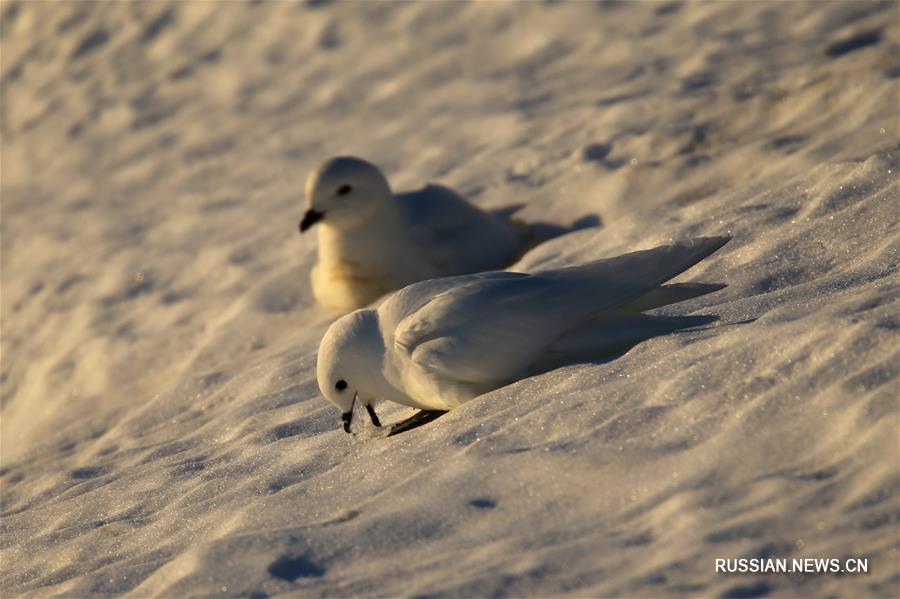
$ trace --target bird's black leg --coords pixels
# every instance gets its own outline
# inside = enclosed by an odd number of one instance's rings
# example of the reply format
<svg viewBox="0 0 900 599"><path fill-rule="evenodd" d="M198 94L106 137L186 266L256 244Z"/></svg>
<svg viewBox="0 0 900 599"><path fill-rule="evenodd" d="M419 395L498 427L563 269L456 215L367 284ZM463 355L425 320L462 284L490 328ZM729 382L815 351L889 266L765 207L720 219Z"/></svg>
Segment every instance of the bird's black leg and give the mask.
<svg viewBox="0 0 900 599"><path fill-rule="evenodd" d="M380 421L372 405L370 404L366 404L366 409L368 413L373 424L377 427L381 427Z"/></svg>
<svg viewBox="0 0 900 599"><path fill-rule="evenodd" d="M390 433L386 436L391 436L408 431L428 423L436 419L447 412L443 410L422 410L412 416L402 421L391 426Z"/></svg>

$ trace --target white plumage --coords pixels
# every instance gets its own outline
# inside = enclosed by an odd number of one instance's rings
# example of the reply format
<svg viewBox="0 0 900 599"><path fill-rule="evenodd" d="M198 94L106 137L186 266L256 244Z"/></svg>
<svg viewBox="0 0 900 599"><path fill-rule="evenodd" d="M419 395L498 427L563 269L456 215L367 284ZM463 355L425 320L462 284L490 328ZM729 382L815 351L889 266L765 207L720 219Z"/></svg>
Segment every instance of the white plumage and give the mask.
<svg viewBox="0 0 900 599"><path fill-rule="evenodd" d="M651 336L712 321L715 317L657 317L639 312L720 289L722 285L693 284L660 286L725 245L728 236L692 239L578 266L534 273L491 272L418 282L391 295L376 309L359 310L336 321L327 331L319 347L318 380L322 393L345 413L352 410L354 396L367 405L379 398L427 410L449 410L484 393L520 379L568 363L614 355Z"/></svg>
<svg viewBox="0 0 900 599"><path fill-rule="evenodd" d="M536 239L531 227L510 221L507 214L489 213L469 203L448 187L431 184L419 190L395 195L380 170L366 161L351 157L337 157L327 161L309 175L306 186L308 209L300 226L301 232L314 225L319 229L318 261L311 274L312 287L318 303L333 311L343 313L369 304L385 294L417 281L469 273L502 269L516 260ZM542 233L545 239L553 229L545 227Z"/></svg>

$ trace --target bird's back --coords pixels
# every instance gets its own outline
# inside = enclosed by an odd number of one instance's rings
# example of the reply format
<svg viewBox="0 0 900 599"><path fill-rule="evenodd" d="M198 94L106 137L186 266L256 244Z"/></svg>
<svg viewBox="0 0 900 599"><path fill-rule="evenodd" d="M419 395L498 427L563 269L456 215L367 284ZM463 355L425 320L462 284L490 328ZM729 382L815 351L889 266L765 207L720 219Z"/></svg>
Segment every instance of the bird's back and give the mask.
<svg viewBox="0 0 900 599"><path fill-rule="evenodd" d="M419 252L419 257L432 266L435 277L456 275L505 268L517 258L523 243L521 233L508 221L488 213L471 204L450 189L442 186L430 184L421 190L395 195L399 211L407 224L411 239Z"/></svg>
<svg viewBox="0 0 900 599"><path fill-rule="evenodd" d="M657 289L660 284L686 270L722 246L729 237L686 239L669 245L576 266L528 274L508 272L485 273L430 281L411 286L395 295L379 308L386 347L392 348L398 383L421 402L427 402L429 393L440 395L451 392L455 401L484 390L504 385L531 372L547 350L556 347L558 355L566 358L609 349L609 343L592 335L558 345L566 335L578 333L578 328L618 309ZM597 330L603 335L619 332L616 321ZM461 395L453 390L458 387L466 391Z"/></svg>

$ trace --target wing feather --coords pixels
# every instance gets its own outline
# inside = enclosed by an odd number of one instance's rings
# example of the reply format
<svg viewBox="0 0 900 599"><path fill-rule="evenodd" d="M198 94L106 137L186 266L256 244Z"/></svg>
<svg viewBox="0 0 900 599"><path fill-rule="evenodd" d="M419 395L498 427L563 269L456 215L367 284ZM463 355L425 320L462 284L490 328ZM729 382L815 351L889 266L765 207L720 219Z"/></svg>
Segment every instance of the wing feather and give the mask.
<svg viewBox="0 0 900 599"><path fill-rule="evenodd" d="M573 267L514 277L459 277L460 284L449 287L401 319L394 330L393 346L395 350L416 364L440 376L456 381L483 384L502 384L523 377L527 368L562 335L588 319L617 308L647 293L706 257L727 242L729 238L699 238Z"/></svg>
<svg viewBox="0 0 900 599"><path fill-rule="evenodd" d="M468 202L451 189L440 185L430 184L420 190L399 194L395 198L398 206L405 217L411 236L416 242L424 258L436 267L439 272L455 274L502 269L514 260L522 244L519 232L506 220L487 212Z"/></svg>

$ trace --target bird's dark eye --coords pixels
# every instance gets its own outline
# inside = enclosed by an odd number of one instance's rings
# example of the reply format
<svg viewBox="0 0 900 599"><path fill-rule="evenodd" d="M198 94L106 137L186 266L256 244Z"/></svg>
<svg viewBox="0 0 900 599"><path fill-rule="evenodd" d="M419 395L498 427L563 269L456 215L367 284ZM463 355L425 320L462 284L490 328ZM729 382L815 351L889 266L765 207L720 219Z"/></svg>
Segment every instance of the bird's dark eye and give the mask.
<svg viewBox="0 0 900 599"><path fill-rule="evenodd" d="M347 184L345 184L340 187L339 187L337 191L337 195L342 196L349 194L352 189L351 185Z"/></svg>
<svg viewBox="0 0 900 599"><path fill-rule="evenodd" d="M336 390L341 391L342 391L348 387L347 382L342 379L337 381L335 385Z"/></svg>

